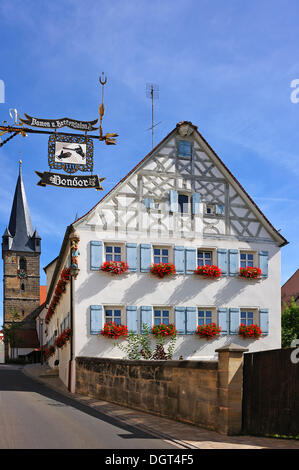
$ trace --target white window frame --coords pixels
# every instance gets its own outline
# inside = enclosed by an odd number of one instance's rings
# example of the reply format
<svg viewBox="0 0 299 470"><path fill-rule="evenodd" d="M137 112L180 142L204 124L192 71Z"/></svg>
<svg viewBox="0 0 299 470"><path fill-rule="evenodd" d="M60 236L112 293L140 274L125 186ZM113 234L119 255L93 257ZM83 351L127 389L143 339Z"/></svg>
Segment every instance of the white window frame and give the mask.
<svg viewBox="0 0 299 470"><path fill-rule="evenodd" d="M214 307L210 307L206 306L202 307L203 306L197 306L197 311L196 316L197 314L196 321L198 327L199 325L199 312L202 311L206 314L206 312L211 312L211 322L209 323L216 323L217 325L217 315L216 308ZM204 320L206 317L206 315L204 315ZM206 324L205 320L203 324Z"/></svg>
<svg viewBox="0 0 299 470"><path fill-rule="evenodd" d="M112 260L108 260L110 261L114 261L114 257L115 253L114 252L114 248L117 247L121 249L120 257L120 261L126 261L126 256L125 243L121 243L113 242L106 241L105 243L104 241L104 260L107 261L107 254L110 255L110 253L106 253L106 247L112 247L113 249L112 253L111 254L113 258Z"/></svg>
<svg viewBox="0 0 299 470"><path fill-rule="evenodd" d="M253 259L252 264L253 262L253 267L257 267L258 266L257 257L257 253L256 251L240 249L239 252L239 266L240 268L244 266L241 266L241 262L242 262L241 258L241 254L245 254L246 256L246 262L247 263L247 257L249 254L252 255L253 255ZM246 265L246 267L249 265L247 264Z"/></svg>
<svg viewBox="0 0 299 470"><path fill-rule="evenodd" d="M259 308L255 307L241 307L240 310L240 316L239 321L240 325L242 323L248 326L247 321L247 316L246 319L246 323L244 323L242 319L241 314L245 312L248 313L253 313L253 320L252 324L260 325L259 324Z"/></svg>
<svg viewBox="0 0 299 470"><path fill-rule="evenodd" d="M167 310L169 313L169 318L168 316L169 322L169 324L174 324L174 309L172 306L166 305L156 305L154 306L153 307L153 319L152 317L153 326L155 326L155 310L161 310L162 313L163 309L165 311Z"/></svg>
<svg viewBox="0 0 299 470"><path fill-rule="evenodd" d="M158 244L152 246L152 262L156 264L155 257L159 256L157 255L155 255L154 252L155 249L161 249L159 250L167 249L168 251L168 259L167 263L173 263L173 247L168 245L158 245ZM163 263L162 259L163 257L161 251L160 259L159 263Z"/></svg>
<svg viewBox="0 0 299 470"><path fill-rule="evenodd" d="M104 323L107 323L108 321L106 317L106 311L108 310L112 310L113 312L116 310L120 310L120 317L117 318L120 318L120 324L122 325L126 324L126 320L125 309L123 305L117 305L113 304L115 305L103 305L104 313ZM114 312L112 315L112 322L115 321L114 316Z"/></svg>
<svg viewBox="0 0 299 470"><path fill-rule="evenodd" d="M208 247L197 247L196 254L196 267L198 267L198 253L199 251L206 252L211 252L212 254L211 261L211 265L217 265L217 252L215 246L214 248Z"/></svg>

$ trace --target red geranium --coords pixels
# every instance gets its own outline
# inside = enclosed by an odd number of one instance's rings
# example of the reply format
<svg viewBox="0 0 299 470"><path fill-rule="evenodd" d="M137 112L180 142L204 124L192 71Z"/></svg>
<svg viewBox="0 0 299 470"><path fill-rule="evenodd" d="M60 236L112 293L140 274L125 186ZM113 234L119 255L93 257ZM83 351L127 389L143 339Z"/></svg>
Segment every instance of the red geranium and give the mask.
<svg viewBox="0 0 299 470"><path fill-rule="evenodd" d="M45 318L45 323L48 324L55 311L55 309L62 295L66 290L66 286L70 279L70 268L64 268L61 273L60 275L60 279L59 279L55 288L54 295L50 304L47 314Z"/></svg>
<svg viewBox="0 0 299 470"><path fill-rule="evenodd" d="M156 275L161 278L162 278L165 276L173 274L176 274L176 269L174 264L168 263L153 263L150 268L150 272L155 275Z"/></svg>
<svg viewBox="0 0 299 470"><path fill-rule="evenodd" d="M239 329L239 335L243 337L244 338L254 338L258 339L260 338L262 334L262 329L261 331L260 327L255 324L247 326L243 324L240 324Z"/></svg>
<svg viewBox="0 0 299 470"><path fill-rule="evenodd" d="M58 348L62 348L70 338L71 336L71 331L69 328L65 330L55 339L54 345Z"/></svg>
<svg viewBox="0 0 299 470"><path fill-rule="evenodd" d="M162 323L161 324L153 326L152 330L152 334L157 337L161 336L164 337L170 337L168 336L174 337L177 335L177 331L174 325L172 324L167 325Z"/></svg>
<svg viewBox="0 0 299 470"><path fill-rule="evenodd" d="M128 264L122 261L107 261L102 264L101 269L102 270L106 272L110 272L110 273L118 275L122 274L127 271L129 267Z"/></svg>
<svg viewBox="0 0 299 470"><path fill-rule="evenodd" d="M219 278L221 275L221 271L219 267L215 265L207 265L203 266L198 266L196 270L195 269L195 274L201 275L206 278Z"/></svg>
<svg viewBox="0 0 299 470"><path fill-rule="evenodd" d="M100 333L102 335L109 338L117 338L123 336L125 337L128 336L128 329L126 325L119 325L114 322L108 322L110 323L105 323L103 328Z"/></svg>
<svg viewBox="0 0 299 470"><path fill-rule="evenodd" d="M55 347L52 345L51 345L47 348L45 348L44 354L46 359L47 359L52 356L55 352Z"/></svg>
<svg viewBox="0 0 299 470"><path fill-rule="evenodd" d="M239 270L239 276L241 277L248 278L259 279L262 273L260 268L256 267L250 267L242 268L242 266Z"/></svg>
<svg viewBox="0 0 299 470"><path fill-rule="evenodd" d="M204 337L207 339L211 339L219 335L222 329L222 328L217 326L216 323L211 323L209 324L199 325L197 328L196 334L200 337Z"/></svg>

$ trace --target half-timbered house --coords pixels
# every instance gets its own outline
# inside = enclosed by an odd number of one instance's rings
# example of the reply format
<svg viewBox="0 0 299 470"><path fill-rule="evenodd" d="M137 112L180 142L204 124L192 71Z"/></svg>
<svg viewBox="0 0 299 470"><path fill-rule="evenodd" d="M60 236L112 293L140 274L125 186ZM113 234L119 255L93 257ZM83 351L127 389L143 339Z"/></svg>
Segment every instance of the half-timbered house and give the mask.
<svg viewBox="0 0 299 470"><path fill-rule="evenodd" d="M174 323L178 333L174 358L195 359L216 358L216 349L232 341L245 346L251 351L280 348L280 248L288 242L273 226L192 123L185 121L180 123L125 177L87 213L67 228L59 256L49 267L47 305L50 310L46 317L48 346L54 346L57 337L70 327L71 339L62 347L58 347L49 359L50 366L59 359L60 376L65 383L74 383L74 359L78 356L107 357L123 357L123 352L115 346L115 341L101 335L104 324L111 321L125 325L132 331L141 332L144 322L150 327L159 323ZM213 322L221 328L221 334L213 340L198 337L195 333L197 326ZM246 325L256 324L263 330L261 339L244 338L238 335L240 322ZM177 273L161 278L150 273L152 263L173 263ZM128 264L128 271L118 276L100 269L106 261L124 262ZM197 266L216 265L221 271L221 277L211 279L194 273ZM240 268L260 268L262 274L256 278L240 277ZM62 294L57 285L71 266L70 277L61 282Z"/></svg>

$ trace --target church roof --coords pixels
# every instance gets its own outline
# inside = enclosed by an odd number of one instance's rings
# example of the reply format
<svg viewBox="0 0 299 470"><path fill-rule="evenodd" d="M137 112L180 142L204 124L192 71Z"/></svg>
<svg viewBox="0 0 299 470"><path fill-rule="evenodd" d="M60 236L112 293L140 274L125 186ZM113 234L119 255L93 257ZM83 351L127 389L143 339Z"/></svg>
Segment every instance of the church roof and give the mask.
<svg viewBox="0 0 299 470"><path fill-rule="evenodd" d="M10 218L8 227L3 236L12 238L12 242L9 246L9 250L25 252L36 252L34 240L36 238L40 238L36 231L33 230L32 224L23 181L21 169L21 164L20 166L19 174L16 186Z"/></svg>

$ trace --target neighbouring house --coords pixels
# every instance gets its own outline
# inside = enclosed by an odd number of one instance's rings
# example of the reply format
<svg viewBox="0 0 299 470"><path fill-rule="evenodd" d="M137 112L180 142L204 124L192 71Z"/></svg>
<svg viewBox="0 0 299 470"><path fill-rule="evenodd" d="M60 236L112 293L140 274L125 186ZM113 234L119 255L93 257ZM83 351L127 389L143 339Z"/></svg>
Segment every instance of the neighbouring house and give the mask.
<svg viewBox="0 0 299 470"><path fill-rule="evenodd" d="M19 174L15 190L9 223L2 237L2 252L4 277L3 282L3 313L4 327L18 321L20 325L16 330L11 343L5 344L5 359L25 358L40 346L35 324L36 318L40 312L41 305L46 297L46 286L40 286L40 268L41 238L36 229L34 231L32 224L24 186L20 162ZM31 360L37 360L37 354L34 359L32 355Z"/></svg>
<svg viewBox="0 0 299 470"><path fill-rule="evenodd" d="M196 359L217 359L216 349L233 341L253 351L279 348L281 344L280 305L280 248L288 243L269 221L192 123L185 121L180 123L106 195L83 216L67 227L59 255L46 269L48 287L46 304L47 356L51 367L58 363L60 377L73 391L75 387L75 358L80 356L120 358L125 356L112 340L100 334L105 323L113 322L127 326L130 331L141 332L144 323L151 327L160 323L175 324L178 334L173 358ZM219 337L209 340L194 334L199 325L215 323L222 329ZM238 336L240 323L248 326L255 324L261 328L262 336L259 340ZM176 273L160 277L150 272L152 264L175 265ZM120 274L103 271L107 263L127 263L128 270ZM221 272L221 277L212 277L218 270L209 266L217 266ZM202 271L207 270L211 277L205 277Z"/></svg>
<svg viewBox="0 0 299 470"><path fill-rule="evenodd" d="M287 280L281 288L281 311L283 311L286 305L289 306L292 298L292 296L297 304L298 304L299 300L299 269L297 269L293 275Z"/></svg>

